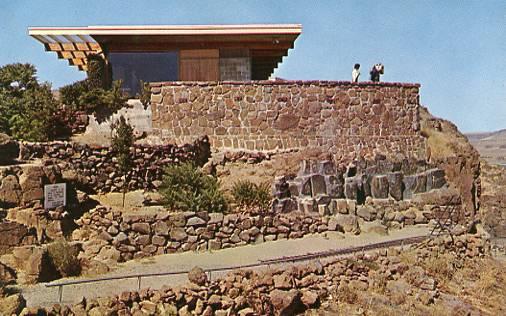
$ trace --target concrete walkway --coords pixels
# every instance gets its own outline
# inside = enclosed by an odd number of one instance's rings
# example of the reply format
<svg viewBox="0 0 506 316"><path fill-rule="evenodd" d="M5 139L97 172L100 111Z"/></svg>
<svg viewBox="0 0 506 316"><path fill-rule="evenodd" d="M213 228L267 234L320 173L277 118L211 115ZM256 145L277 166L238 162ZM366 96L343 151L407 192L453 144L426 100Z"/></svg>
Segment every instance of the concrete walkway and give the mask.
<svg viewBox="0 0 506 316"><path fill-rule="evenodd" d="M292 256L351 247L358 247L368 244L404 238L427 235L429 231L426 225L409 226L401 230L391 231L388 236L369 233L356 236L339 234L334 232L325 234L315 234L300 239L282 240L221 250L217 251L200 253L190 252L163 255L139 260L134 260L118 265L119 268L98 277L107 277L114 276L189 270L195 266L199 266L205 269L234 266L258 263L260 260L273 259L285 256ZM105 281L75 285L63 286L63 303L73 303L79 301L82 297L91 298L102 296L111 296L127 290L136 290L138 286L137 278L121 280ZM34 286L23 288L22 291L28 306L50 306L58 301L58 287L45 287L45 282ZM187 280L187 274L166 276L141 278L141 288L149 287L157 289L165 285L172 286L184 284ZM84 280L88 278L76 278L74 279L61 279L52 283L59 283L66 280ZM213 279L228 272L221 272L212 274Z"/></svg>

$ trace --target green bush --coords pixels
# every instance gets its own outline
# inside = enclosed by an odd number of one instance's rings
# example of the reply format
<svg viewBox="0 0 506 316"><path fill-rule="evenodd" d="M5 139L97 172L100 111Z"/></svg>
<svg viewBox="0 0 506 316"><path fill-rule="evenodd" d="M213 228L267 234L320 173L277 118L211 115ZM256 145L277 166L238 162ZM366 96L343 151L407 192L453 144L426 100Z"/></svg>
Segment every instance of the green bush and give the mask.
<svg viewBox="0 0 506 316"><path fill-rule="evenodd" d="M223 192L220 190L217 178L203 174L202 171L190 163L185 163L178 165L171 165L165 169L160 192L164 198L165 206L171 209L185 211L192 211L225 212L227 209L227 203Z"/></svg>
<svg viewBox="0 0 506 316"><path fill-rule="evenodd" d="M58 240L48 245L48 255L53 265L62 277L75 276L80 275L81 269L80 262L78 258L79 249L75 246L71 245L64 240Z"/></svg>
<svg viewBox="0 0 506 316"><path fill-rule="evenodd" d="M114 81L110 90L93 87L93 86L88 79L86 79L60 88L60 98L61 102L75 111L83 111L90 114L101 112L102 113L112 114L125 106L127 99L123 94L121 90L121 81Z"/></svg>
<svg viewBox="0 0 506 316"><path fill-rule="evenodd" d="M112 83L110 78L111 78L108 66L102 56L95 54L91 54L87 56L87 77L91 88L99 88L107 90L111 88Z"/></svg>
<svg viewBox="0 0 506 316"><path fill-rule="evenodd" d="M36 70L34 66L29 64L11 64L0 67L0 132L10 135L17 139L21 139L31 141L46 141L52 138L55 133L55 126L53 122L57 111L58 105L52 94L50 85L46 83L39 83L36 78Z"/></svg>
<svg viewBox="0 0 506 316"><path fill-rule="evenodd" d="M231 192L235 203L242 207L258 207L262 210L266 210L269 208L272 197L271 196L269 183L265 182L258 185L248 180L239 180L233 184Z"/></svg>
<svg viewBox="0 0 506 316"><path fill-rule="evenodd" d="M140 89L140 94L137 96L145 108L150 104L151 94L151 88L149 83L144 81L140 80L140 85L141 91Z"/></svg>

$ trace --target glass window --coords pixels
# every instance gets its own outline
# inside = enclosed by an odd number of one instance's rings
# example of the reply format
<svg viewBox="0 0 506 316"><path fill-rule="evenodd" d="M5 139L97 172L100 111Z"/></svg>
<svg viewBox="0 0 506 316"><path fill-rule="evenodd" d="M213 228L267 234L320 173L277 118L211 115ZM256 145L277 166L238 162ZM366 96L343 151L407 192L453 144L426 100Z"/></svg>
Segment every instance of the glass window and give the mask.
<svg viewBox="0 0 506 316"><path fill-rule="evenodd" d="M133 96L140 91L139 80L146 82L171 81L178 81L178 54L175 50L168 52L120 52L110 53L108 57L110 64L111 62L113 80L123 80L122 87L124 91Z"/></svg>

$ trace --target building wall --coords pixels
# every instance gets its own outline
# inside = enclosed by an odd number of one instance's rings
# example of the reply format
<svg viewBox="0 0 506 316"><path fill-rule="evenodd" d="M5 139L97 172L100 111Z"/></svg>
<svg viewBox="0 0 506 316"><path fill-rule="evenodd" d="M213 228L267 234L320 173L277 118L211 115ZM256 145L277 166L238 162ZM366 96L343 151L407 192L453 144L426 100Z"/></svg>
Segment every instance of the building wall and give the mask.
<svg viewBox="0 0 506 316"><path fill-rule="evenodd" d="M394 83L362 83L314 81L258 81L249 83L239 82L169 82L152 84L152 117L154 131L164 139L179 143L189 142L201 135L209 135L212 147L254 150L297 149L319 148L330 152L337 158L374 155L380 153L390 156L400 154L413 157L425 157L425 140L419 132L419 85Z"/></svg>
<svg viewBox="0 0 506 316"><path fill-rule="evenodd" d="M219 64L220 70L220 81L247 81L251 80L251 63L249 57L237 57L233 58L220 58Z"/></svg>

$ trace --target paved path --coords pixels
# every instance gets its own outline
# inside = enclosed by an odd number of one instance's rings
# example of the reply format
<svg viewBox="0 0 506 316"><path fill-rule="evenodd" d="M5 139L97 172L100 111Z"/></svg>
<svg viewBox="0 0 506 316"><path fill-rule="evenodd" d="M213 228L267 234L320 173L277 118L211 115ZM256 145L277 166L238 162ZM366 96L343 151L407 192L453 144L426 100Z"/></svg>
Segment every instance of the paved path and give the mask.
<svg viewBox="0 0 506 316"><path fill-rule="evenodd" d="M272 259L287 256L300 255L329 250L351 247L357 247L368 244L410 237L427 235L429 229L424 225L417 225L394 231L384 236L376 234L362 234L358 236L344 235L337 233L332 233L312 235L300 239L282 240L221 250L217 251L200 253L190 252L163 255L139 260L134 260L121 264L114 270L99 277L175 271L187 271L195 266L199 266L205 269L252 264L257 263L261 260ZM118 294L126 290L136 290L138 279L128 279L126 280L103 281L92 283L64 286L63 291L63 303L71 303L76 302L84 296L88 298ZM45 282L34 286L23 288L22 290L28 306L46 306L51 305L58 301L58 287L45 288ZM172 286L184 284L188 277L184 274L159 277L146 277L141 280L141 287L160 288L164 285ZM219 275L212 274L213 278ZM88 278L76 278L79 280ZM53 281L60 282L65 280Z"/></svg>

